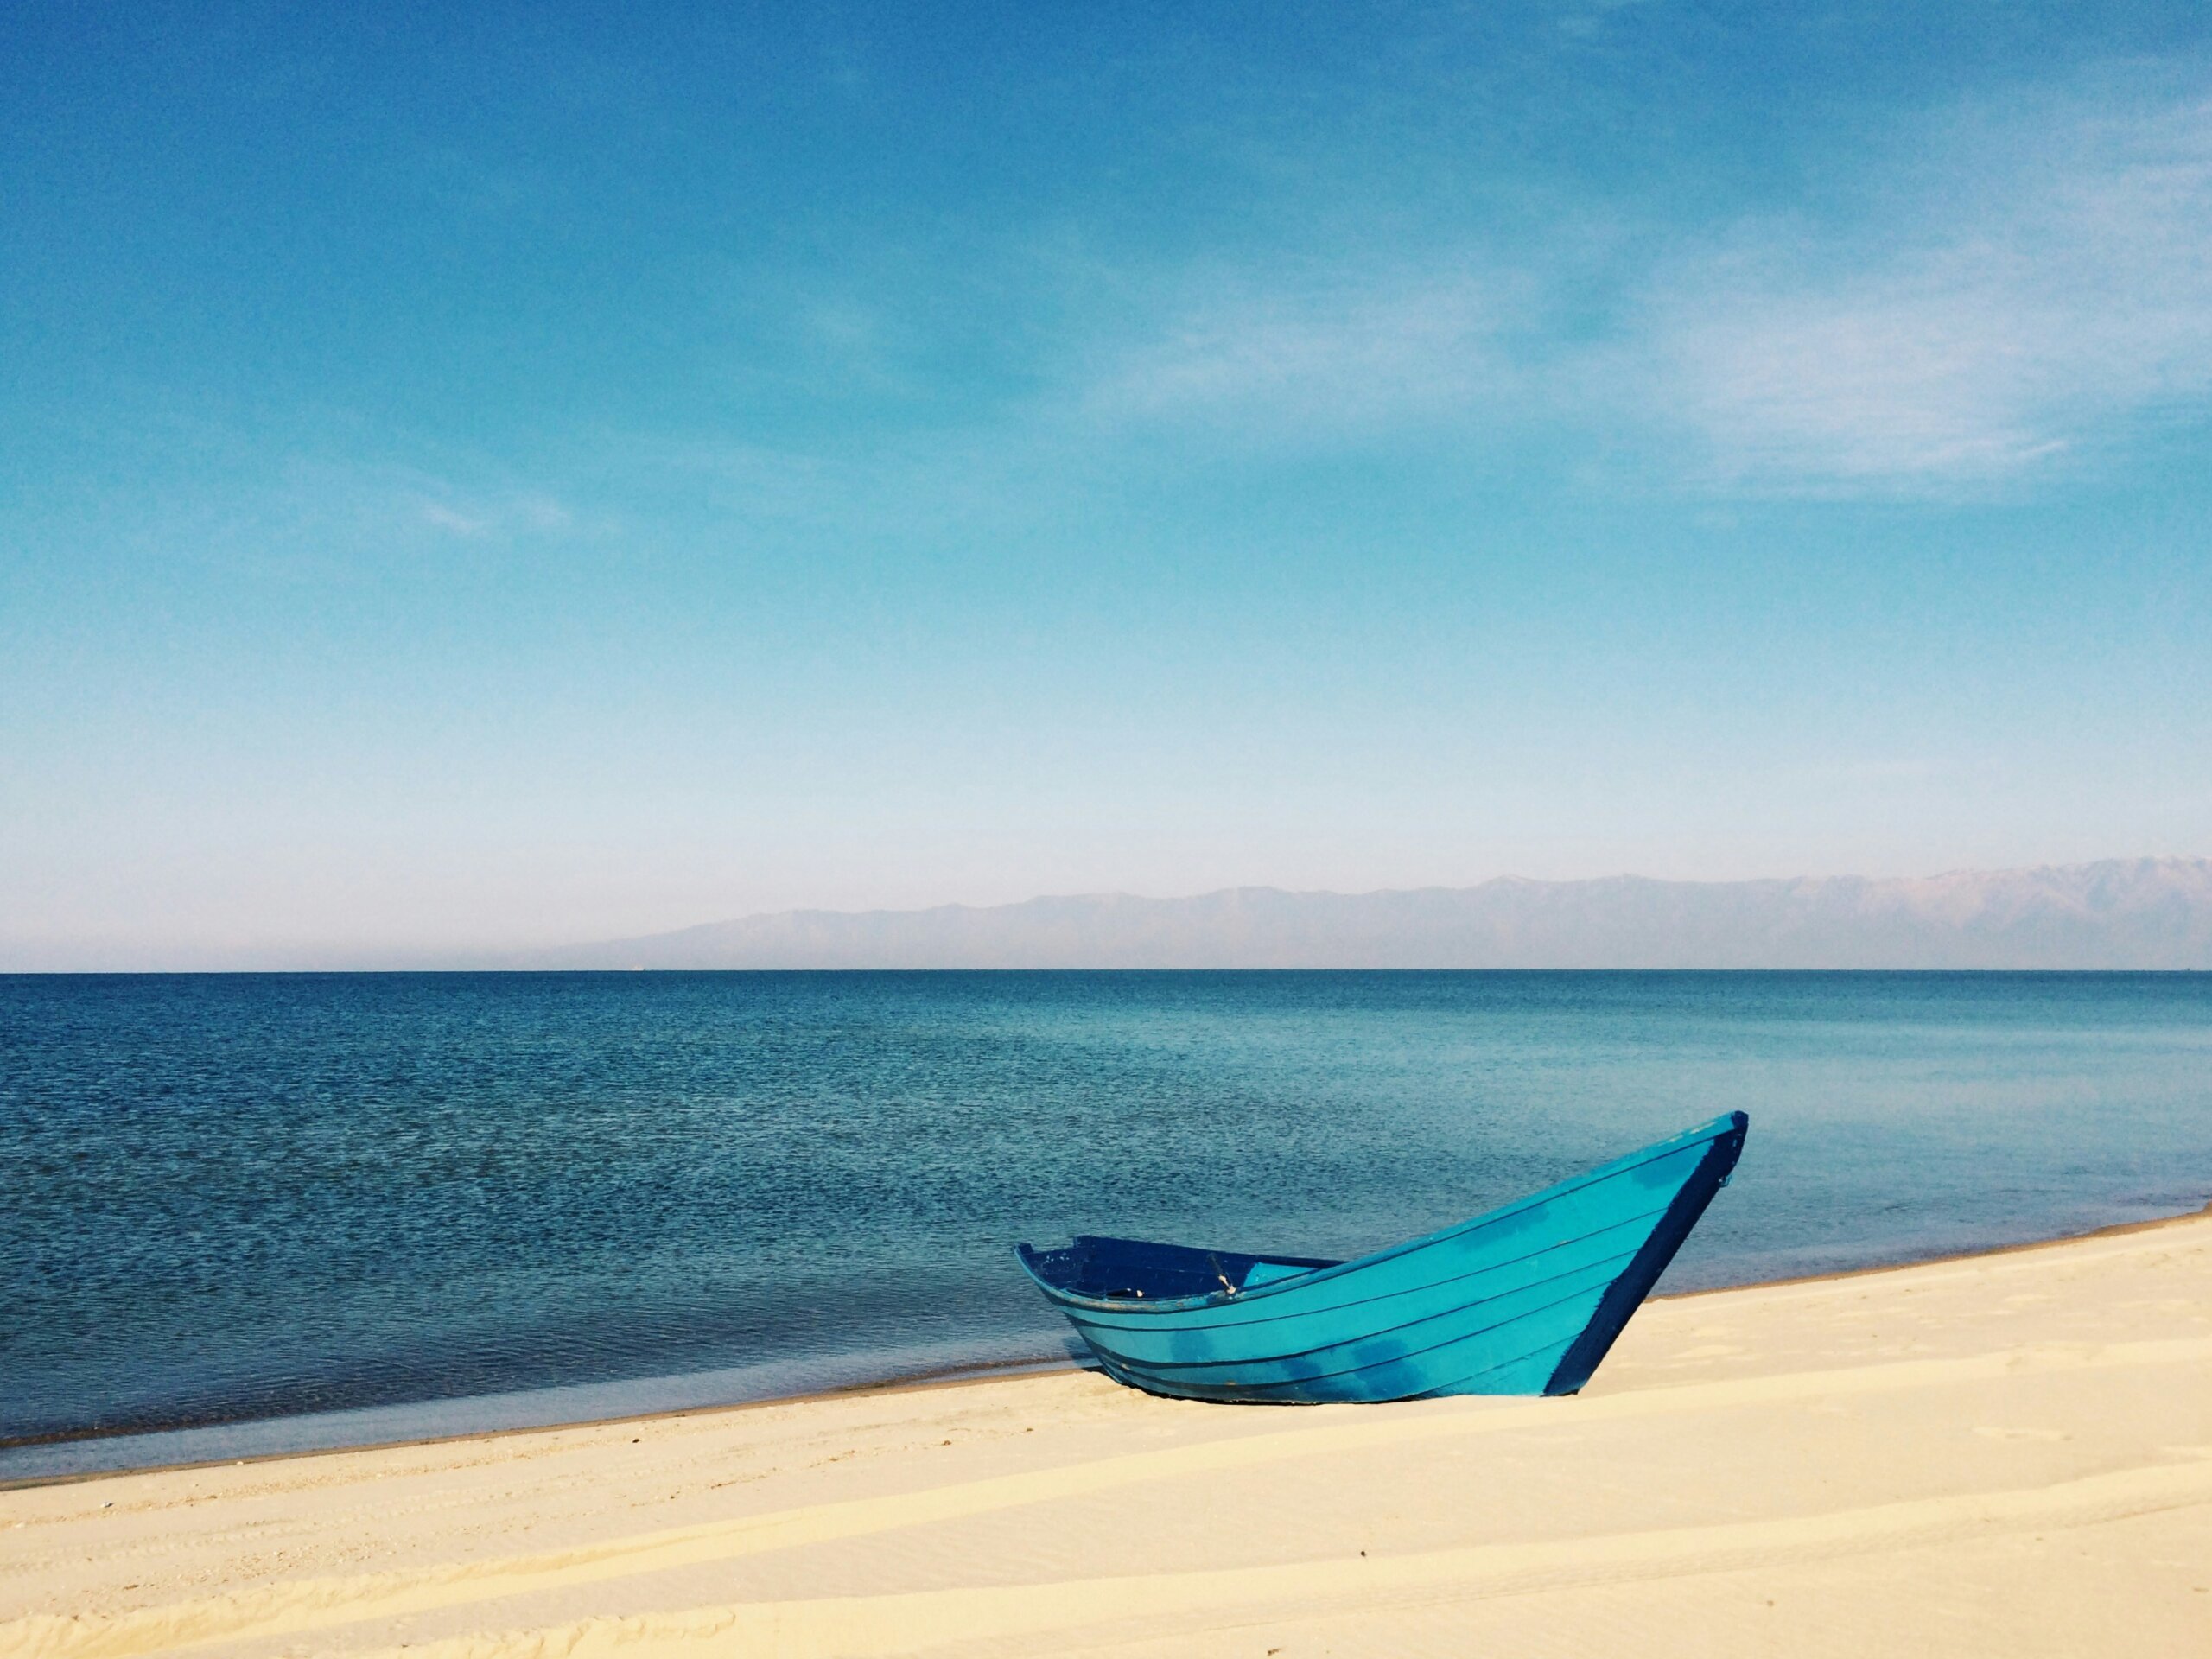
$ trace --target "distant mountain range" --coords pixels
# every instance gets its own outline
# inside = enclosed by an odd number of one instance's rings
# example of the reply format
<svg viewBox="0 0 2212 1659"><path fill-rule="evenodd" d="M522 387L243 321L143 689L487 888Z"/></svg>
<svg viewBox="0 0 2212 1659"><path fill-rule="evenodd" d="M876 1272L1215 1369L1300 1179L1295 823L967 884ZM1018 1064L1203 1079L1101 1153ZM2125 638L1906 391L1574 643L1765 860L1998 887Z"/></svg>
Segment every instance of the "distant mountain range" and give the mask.
<svg viewBox="0 0 2212 1659"><path fill-rule="evenodd" d="M1188 898L1151 899L1117 894L1038 898L1006 906L856 912L799 911L750 917L652 936L536 953L519 965L543 968L702 969L1027 968L1470 968L2212 969L2212 858L2145 859L1906 879L1842 877L1702 883L1625 876L1555 883L1505 877L1468 888L1429 888L1350 894L1237 887Z"/></svg>

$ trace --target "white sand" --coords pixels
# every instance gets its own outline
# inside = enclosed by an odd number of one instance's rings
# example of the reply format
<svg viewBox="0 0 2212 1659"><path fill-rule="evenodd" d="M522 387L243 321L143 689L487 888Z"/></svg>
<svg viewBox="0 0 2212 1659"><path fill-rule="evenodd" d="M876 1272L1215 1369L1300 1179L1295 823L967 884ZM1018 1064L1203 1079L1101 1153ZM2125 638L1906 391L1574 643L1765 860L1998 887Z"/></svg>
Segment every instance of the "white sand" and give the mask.
<svg viewBox="0 0 2212 1659"><path fill-rule="evenodd" d="M2212 1214L2130 1232L1925 1267L1658 1302L1643 1310L1585 1395L1567 1401L1455 1400L1387 1408L1231 1408L1158 1401L1074 1373L0 1491L0 1656L314 1654L665 1656L935 1653L1179 1655L2120 1654L2212 1656Z"/></svg>

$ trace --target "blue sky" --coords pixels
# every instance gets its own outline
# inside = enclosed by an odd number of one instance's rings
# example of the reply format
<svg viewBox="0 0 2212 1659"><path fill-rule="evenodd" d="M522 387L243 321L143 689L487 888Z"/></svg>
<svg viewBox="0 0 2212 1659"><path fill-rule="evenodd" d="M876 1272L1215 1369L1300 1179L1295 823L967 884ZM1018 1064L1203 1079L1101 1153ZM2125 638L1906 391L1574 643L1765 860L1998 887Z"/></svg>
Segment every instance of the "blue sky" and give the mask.
<svg viewBox="0 0 2212 1659"><path fill-rule="evenodd" d="M1495 875L1887 874L2212 849L2212 40L2197 7L1542 5L1025 4L999 6L10 8L0 49L0 966L390 960L643 931L767 908L1003 901L1041 892L1460 885Z"/></svg>

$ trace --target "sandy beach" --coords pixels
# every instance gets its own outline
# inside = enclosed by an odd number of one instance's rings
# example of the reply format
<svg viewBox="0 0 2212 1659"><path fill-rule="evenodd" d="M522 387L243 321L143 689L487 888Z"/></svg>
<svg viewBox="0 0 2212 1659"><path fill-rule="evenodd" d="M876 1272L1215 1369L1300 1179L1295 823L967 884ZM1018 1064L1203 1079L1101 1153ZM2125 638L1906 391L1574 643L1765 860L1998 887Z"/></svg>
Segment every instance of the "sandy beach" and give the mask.
<svg viewBox="0 0 2212 1659"><path fill-rule="evenodd" d="M2212 1213L2113 1234L1917 1267L1656 1301L1643 1311L1586 1393L1568 1400L1460 1399L1382 1408L1232 1408L1156 1400L1074 1371L0 1491L0 1656L100 1659L175 1651L230 1655L865 1655L911 1653L1317 1656L1374 1654L2202 1654L2212 1650Z"/></svg>

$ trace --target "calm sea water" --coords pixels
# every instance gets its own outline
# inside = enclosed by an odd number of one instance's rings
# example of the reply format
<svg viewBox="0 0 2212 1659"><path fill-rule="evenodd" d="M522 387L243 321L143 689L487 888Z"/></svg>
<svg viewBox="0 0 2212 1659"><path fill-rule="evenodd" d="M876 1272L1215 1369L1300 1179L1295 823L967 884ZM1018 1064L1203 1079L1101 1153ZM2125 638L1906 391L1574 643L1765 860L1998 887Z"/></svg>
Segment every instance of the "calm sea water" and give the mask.
<svg viewBox="0 0 2212 1659"><path fill-rule="evenodd" d="M931 1370L1064 1357L1065 1331L1020 1277L1009 1247L1092 1230L1343 1256L1450 1223L1722 1111L1745 1109L1754 1123L1743 1164L1666 1281L1677 1289L1912 1258L2184 1211L2212 1197L2212 976L1358 973L6 976L0 990L0 1478L753 1398Z"/></svg>

